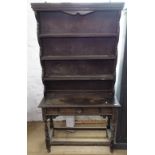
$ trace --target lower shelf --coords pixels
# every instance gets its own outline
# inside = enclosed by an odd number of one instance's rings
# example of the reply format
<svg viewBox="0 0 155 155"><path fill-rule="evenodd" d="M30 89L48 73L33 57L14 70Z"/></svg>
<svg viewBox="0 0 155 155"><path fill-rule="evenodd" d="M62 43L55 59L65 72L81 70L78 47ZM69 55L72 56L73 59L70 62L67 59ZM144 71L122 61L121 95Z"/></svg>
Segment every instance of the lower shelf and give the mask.
<svg viewBox="0 0 155 155"><path fill-rule="evenodd" d="M63 146L61 145L70 146L110 146L110 141L108 142L100 142L102 141L98 142L84 141L52 141L51 144L51 146Z"/></svg>
<svg viewBox="0 0 155 155"><path fill-rule="evenodd" d="M70 128L64 127L54 127L51 133L51 140L50 145L53 146L63 146L61 145L68 146L110 146L111 142L110 141L111 136L110 135L110 130L109 130L105 127L74 127ZM87 133L88 135L91 131L94 135L94 130L98 132L100 132L100 137L96 137L92 138L91 137L87 137ZM66 137L62 137L62 134L61 137L57 136L57 134L59 134L54 132L56 131L60 133L62 130L66 133ZM85 133L85 137L83 134L81 138L81 132L78 131L82 131ZM77 137L77 134L79 134L79 137ZM102 135L101 133L102 131ZM54 135L56 134L56 136ZM69 135L71 136L68 136Z"/></svg>
<svg viewBox="0 0 155 155"><path fill-rule="evenodd" d="M55 142L60 142L58 141L67 142L72 142L70 141L75 142L109 142L109 139L95 138L54 138L53 136L52 141Z"/></svg>
<svg viewBox="0 0 155 155"><path fill-rule="evenodd" d="M71 127L60 127L62 128L58 127L54 127L55 130L106 130L106 127L73 127L75 128Z"/></svg>

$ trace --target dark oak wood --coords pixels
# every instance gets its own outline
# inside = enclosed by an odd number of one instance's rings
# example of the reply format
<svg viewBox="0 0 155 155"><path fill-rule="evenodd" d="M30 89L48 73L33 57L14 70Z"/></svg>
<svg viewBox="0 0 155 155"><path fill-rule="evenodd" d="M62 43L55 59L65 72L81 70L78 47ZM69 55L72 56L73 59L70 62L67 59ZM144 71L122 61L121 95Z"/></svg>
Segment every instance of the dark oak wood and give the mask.
<svg viewBox="0 0 155 155"><path fill-rule="evenodd" d="M75 56L43 56L42 55L41 60L103 60L106 59L104 60L112 59L116 59L116 56L114 55L77 55Z"/></svg>
<svg viewBox="0 0 155 155"><path fill-rule="evenodd" d="M51 150L50 146L51 144L51 139L49 135L49 128L47 120L44 121L45 125L45 138L46 148L49 153Z"/></svg>
<svg viewBox="0 0 155 155"><path fill-rule="evenodd" d="M111 94L103 94L102 96L102 93L86 93L81 95L81 93L79 94L76 93L76 97L74 97L72 93L70 94L63 94L59 93L57 94L49 95L41 101L39 107L44 108L75 108L80 107L89 109L88 108L107 108L121 107L120 106L120 105L117 100L117 99L110 98Z"/></svg>
<svg viewBox="0 0 155 155"><path fill-rule="evenodd" d="M115 61L113 60L88 60L81 60L75 61L76 60L72 60L68 61L44 61L42 64L44 68L44 75L46 78L50 77L48 78L54 77L54 76L67 78L67 77L72 79L72 77L73 77L78 80L77 78L80 77L86 78L86 76L88 81L90 76L91 79L94 79L98 77L101 81L102 80L105 78L108 80L107 76L108 77L109 77L109 81L110 79L114 79L109 76L113 76L114 76L115 72ZM103 66L101 70L100 66ZM63 81L63 78L62 79Z"/></svg>
<svg viewBox="0 0 155 155"><path fill-rule="evenodd" d="M64 75L56 76L50 76L46 78L46 77L42 79L46 81L55 80L114 80L115 76L111 74L105 74L103 75L93 75L95 76L91 75L85 75L87 76L83 75L78 75L80 76L75 75L71 75L63 76Z"/></svg>
<svg viewBox="0 0 155 155"><path fill-rule="evenodd" d="M79 55L83 56L90 55L115 55L116 57L117 47L117 43L118 41L116 37L75 37L58 37L56 38L52 37L50 38L44 38L40 39L40 43L39 41L42 50L41 51L41 56L75 56Z"/></svg>
<svg viewBox="0 0 155 155"><path fill-rule="evenodd" d="M77 37L94 37L92 38L97 37L116 37L119 35L116 33L76 33L78 34L74 33L59 33L61 34L57 33L49 33L51 34L48 33L46 34L41 34L40 33L39 38L50 38L55 37L53 38L58 37L72 37L70 38Z"/></svg>
<svg viewBox="0 0 155 155"><path fill-rule="evenodd" d="M52 80L54 81L44 81L45 89L48 90L72 90L74 87L74 90L113 90L114 88L114 81L112 80L84 80L60 80L62 81L54 80L56 81Z"/></svg>
<svg viewBox="0 0 155 155"><path fill-rule="evenodd" d="M110 142L95 142L85 141L87 142L81 141L76 141L78 142L71 141L73 142L65 141L54 141L50 143L52 144L50 145L59 146L65 145L74 146L109 146Z"/></svg>
<svg viewBox="0 0 155 155"><path fill-rule="evenodd" d="M45 123L45 140L48 153L51 149L51 145L88 145L92 146L97 145L108 145L113 151L116 136L117 118L117 112L120 107L114 91L117 56L117 46L119 38L119 22L121 14L121 9L122 11L124 3L96 3L92 4L86 3L78 4L80 3L62 3L58 4L46 3L32 3L32 7L35 12L37 23L37 30L38 42L40 46L40 56L42 71L42 79L44 86L44 96L39 106L42 110L43 119ZM52 136L50 136L50 130L52 130L52 135L54 135L54 129L60 130L59 128L54 128L53 122L53 118L60 115L99 115L103 117L108 116L109 120L106 128L88 128L94 130L106 130L107 134L108 142L79 142L57 141L52 141ZM111 129L111 137L108 136L107 128ZM82 128L76 128L73 130L82 130ZM69 128L61 128L62 131Z"/></svg>
<svg viewBox="0 0 155 155"><path fill-rule="evenodd" d="M32 3L32 8L36 11L66 11L64 10L69 11L81 11L79 10L83 11L90 10L88 11L97 10L119 10L119 12L122 8L123 10L124 4L125 3Z"/></svg>
<svg viewBox="0 0 155 155"><path fill-rule="evenodd" d="M71 127L67 127L69 128L65 127L66 128L61 127L62 128L53 128L56 130L106 130L106 128L102 127L98 128L100 127L97 128L96 126L95 128L91 127L75 127L77 128Z"/></svg>

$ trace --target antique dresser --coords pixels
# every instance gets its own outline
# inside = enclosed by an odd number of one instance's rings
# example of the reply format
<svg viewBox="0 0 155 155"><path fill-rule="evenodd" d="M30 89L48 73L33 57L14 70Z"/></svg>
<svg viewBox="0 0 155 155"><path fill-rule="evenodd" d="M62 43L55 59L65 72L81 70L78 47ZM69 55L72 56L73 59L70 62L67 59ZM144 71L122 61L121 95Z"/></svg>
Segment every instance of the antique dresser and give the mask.
<svg viewBox="0 0 155 155"><path fill-rule="evenodd" d="M114 88L115 80L117 56L117 46L119 38L119 22L124 3L80 3L61 3L57 4L47 3L31 3L32 7L35 13L38 29L38 40L40 47L40 60L42 68L42 79L44 87L44 97L39 106L42 110L43 120L45 124L45 141L48 152L51 150L51 145L103 145L110 146L112 151L115 141L115 136L117 124L117 111L120 106L115 96ZM52 141L52 135L54 130L65 130L69 128L55 128L53 124L53 118L60 115L98 115L108 117L108 124L106 128L96 128L99 130L108 130L112 131L107 142L94 142L88 141L89 142ZM87 130L87 128L71 128L74 130ZM96 130L95 128L91 128L92 130Z"/></svg>

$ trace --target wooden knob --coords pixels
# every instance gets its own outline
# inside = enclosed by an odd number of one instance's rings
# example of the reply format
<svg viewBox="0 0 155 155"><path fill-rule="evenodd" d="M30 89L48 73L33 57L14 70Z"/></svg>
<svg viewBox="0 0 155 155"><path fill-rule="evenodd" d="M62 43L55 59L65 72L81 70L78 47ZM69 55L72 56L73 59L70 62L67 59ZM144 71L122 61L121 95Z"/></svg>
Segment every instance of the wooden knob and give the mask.
<svg viewBox="0 0 155 155"><path fill-rule="evenodd" d="M83 113L82 112L82 109L78 109L77 112L79 114Z"/></svg>

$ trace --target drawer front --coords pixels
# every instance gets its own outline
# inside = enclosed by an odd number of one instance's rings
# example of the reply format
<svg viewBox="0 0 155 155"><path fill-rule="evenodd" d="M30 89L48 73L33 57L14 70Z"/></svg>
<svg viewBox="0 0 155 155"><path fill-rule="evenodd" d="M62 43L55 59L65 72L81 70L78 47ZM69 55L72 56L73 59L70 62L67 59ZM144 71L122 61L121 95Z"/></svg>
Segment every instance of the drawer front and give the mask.
<svg viewBox="0 0 155 155"><path fill-rule="evenodd" d="M49 108L46 110L46 114L49 115L111 115L112 113L112 109L110 108Z"/></svg>
<svg viewBox="0 0 155 155"><path fill-rule="evenodd" d="M90 33L94 32L97 33L116 33L117 31L118 21L120 17L120 11L112 11L108 10L110 11L98 11L87 13L82 13L85 15L76 14L74 15L72 14L59 11L49 12L40 12L39 16L40 22L40 33Z"/></svg>
<svg viewBox="0 0 155 155"><path fill-rule="evenodd" d="M71 61L46 61L43 63L44 69L44 75L45 77L49 77L55 75L90 75L110 74L113 74L115 71L115 61L113 60L91 60L85 61L73 60Z"/></svg>
<svg viewBox="0 0 155 155"><path fill-rule="evenodd" d="M114 37L100 38L94 37L86 37L82 38L78 37L80 38L42 38L40 44L41 42L42 52L42 56L67 56L86 55L114 55L116 54L117 44L117 39Z"/></svg>
<svg viewBox="0 0 155 155"><path fill-rule="evenodd" d="M58 115L59 113L58 114L58 109L56 108L47 108L46 111L46 115Z"/></svg>

